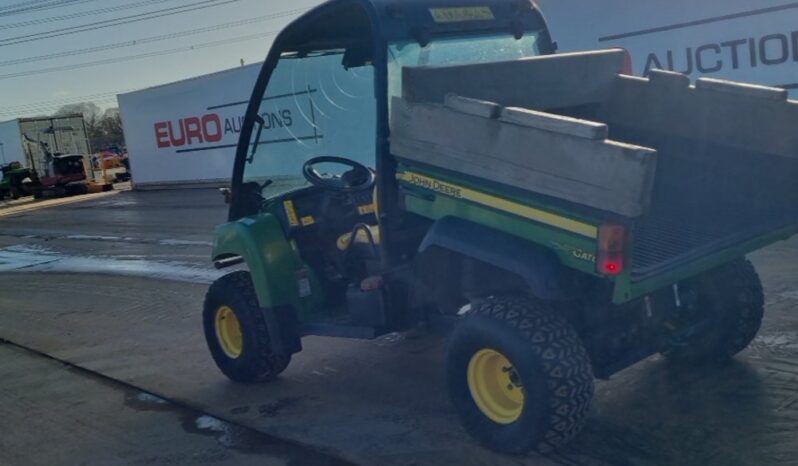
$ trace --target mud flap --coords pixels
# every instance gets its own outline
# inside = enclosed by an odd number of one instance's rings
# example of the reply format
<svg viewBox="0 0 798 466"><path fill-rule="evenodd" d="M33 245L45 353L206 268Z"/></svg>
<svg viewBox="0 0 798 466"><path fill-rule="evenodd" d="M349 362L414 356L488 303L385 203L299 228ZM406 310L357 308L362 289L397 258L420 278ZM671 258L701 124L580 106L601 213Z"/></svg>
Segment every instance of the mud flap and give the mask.
<svg viewBox="0 0 798 466"><path fill-rule="evenodd" d="M296 319L292 310L286 307L281 307L274 309L261 309L264 319L266 323L272 352L276 355L288 357L302 350L301 340L297 332L297 328Z"/></svg>

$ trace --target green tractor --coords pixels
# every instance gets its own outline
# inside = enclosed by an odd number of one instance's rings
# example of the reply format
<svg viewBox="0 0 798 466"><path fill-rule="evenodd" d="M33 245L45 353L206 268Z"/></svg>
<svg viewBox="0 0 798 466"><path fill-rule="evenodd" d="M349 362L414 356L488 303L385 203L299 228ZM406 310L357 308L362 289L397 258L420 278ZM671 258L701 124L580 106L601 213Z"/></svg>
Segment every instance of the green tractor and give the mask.
<svg viewBox="0 0 798 466"><path fill-rule="evenodd" d="M229 221L214 230L213 260L217 268L244 266L211 284L204 305L204 328L211 355L225 376L240 383L268 382L285 370L307 335L370 339L389 333L420 328L449 336L446 373L451 399L467 431L489 448L511 454L557 449L573 438L587 421L595 378L606 378L658 352L679 361L726 360L747 347L758 331L763 315L763 292L757 273L743 255L798 232L798 143L793 128L797 106L781 90L702 79L693 86L685 75L656 71L648 78L630 77L629 58L622 50L558 55L540 10L527 0L331 0L301 16L277 36L256 83L241 131L229 195Z"/></svg>
<svg viewBox="0 0 798 466"><path fill-rule="evenodd" d="M37 177L34 171L24 167L18 162L12 162L0 167L0 171L2 171L2 178L0 181L0 201L8 197L16 200L23 196L31 194L31 186L35 185L37 181Z"/></svg>

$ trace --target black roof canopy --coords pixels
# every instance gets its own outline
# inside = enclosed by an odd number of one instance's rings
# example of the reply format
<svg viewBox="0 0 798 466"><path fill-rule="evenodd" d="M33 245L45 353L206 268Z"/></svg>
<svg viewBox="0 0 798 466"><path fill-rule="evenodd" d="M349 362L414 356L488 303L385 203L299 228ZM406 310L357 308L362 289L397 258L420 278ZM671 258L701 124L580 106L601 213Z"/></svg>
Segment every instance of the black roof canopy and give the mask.
<svg viewBox="0 0 798 466"><path fill-rule="evenodd" d="M535 4L530 0L329 0L306 13L287 26L276 40L283 51L299 50L305 48L339 47L348 44L370 42L375 43L402 40L417 40L422 42L436 36L445 35L503 31L520 35L525 31L545 29L545 23ZM551 42L546 33L543 42Z"/></svg>

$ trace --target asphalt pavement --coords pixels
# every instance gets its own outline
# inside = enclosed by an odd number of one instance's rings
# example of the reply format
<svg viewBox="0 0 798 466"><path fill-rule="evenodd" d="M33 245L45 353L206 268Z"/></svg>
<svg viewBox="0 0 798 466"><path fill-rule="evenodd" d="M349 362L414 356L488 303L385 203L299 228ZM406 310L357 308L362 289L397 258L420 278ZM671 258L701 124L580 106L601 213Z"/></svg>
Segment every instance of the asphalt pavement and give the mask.
<svg viewBox="0 0 798 466"><path fill-rule="evenodd" d="M247 428L229 423L199 411L175 404L151 394L9 344L0 344L0 452L0 465L151 465L166 464L174 466L204 465L241 466L256 464L264 466L341 465L345 463Z"/></svg>
<svg viewBox="0 0 798 466"><path fill-rule="evenodd" d="M205 346L200 322L201 303L208 283L220 274L209 265L212 228L226 218L226 207L215 189L153 192L121 192L72 203L28 208L5 216L0 206L0 338L84 370L71 384L91 386L97 376L190 411L266 437L252 441L266 446L249 452L240 461L281 461L287 455L305 453L314 461L343 461L379 465L610 464L616 465L795 464L798 447L798 267L798 240L779 243L752 256L765 284L767 301L765 326L754 344L731 364L720 367L679 368L655 356L606 381L599 381L593 410L584 433L563 451L551 456L504 457L481 449L462 430L448 401L443 378L443 340L414 333L391 335L372 341L352 341L309 336L285 373L273 385L241 386L228 381L216 370ZM66 435L60 443L44 441L56 434L38 429L33 421L18 413L13 402L3 404L2 413L15 412L14 424L31 426L24 438L3 436L0 445L17 456L0 457L10 465L39 464L13 448L23 440L41 444L40 458L56 458L48 464L81 464L46 455L73 441ZM174 456L207 451L212 465L215 452L223 452L230 464L238 464L237 451L218 450L220 440L179 430L161 422L174 438ZM176 464L165 451L163 456L130 457L106 461L88 459L85 464ZM7 365L19 357L0 355L0 389L4 394L24 370ZM57 418L67 425L75 420L55 407L69 404L68 396L31 391L30 399L46 398ZM30 384L67 377L68 371L47 372L50 368L31 372ZM113 421L103 414L111 406L99 404L86 414L99 427ZM103 447L109 456L124 449L110 438ZM132 412L148 423L163 412ZM287 453L269 442L286 442L299 450ZM139 442L145 431L131 430L131 442ZM301 458L294 464L313 464Z"/></svg>

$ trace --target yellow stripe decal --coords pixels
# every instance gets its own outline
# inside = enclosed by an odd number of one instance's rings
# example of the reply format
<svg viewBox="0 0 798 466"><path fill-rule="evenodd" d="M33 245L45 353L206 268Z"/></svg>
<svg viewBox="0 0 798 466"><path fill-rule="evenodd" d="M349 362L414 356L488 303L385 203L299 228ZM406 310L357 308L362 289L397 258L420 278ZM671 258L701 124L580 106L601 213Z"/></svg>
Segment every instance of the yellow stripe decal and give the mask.
<svg viewBox="0 0 798 466"><path fill-rule="evenodd" d="M290 226L293 227L299 226L299 220L293 203L290 199L283 202L284 209Z"/></svg>
<svg viewBox="0 0 798 466"><path fill-rule="evenodd" d="M368 204L364 205L358 206L358 213L361 215L365 215L375 213L375 208L374 204Z"/></svg>
<svg viewBox="0 0 798 466"><path fill-rule="evenodd" d="M598 230L596 226L585 223L501 198L415 173L409 172L397 173L397 178L412 185L431 190L444 195L469 201L533 220L590 238L597 238Z"/></svg>

